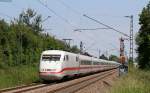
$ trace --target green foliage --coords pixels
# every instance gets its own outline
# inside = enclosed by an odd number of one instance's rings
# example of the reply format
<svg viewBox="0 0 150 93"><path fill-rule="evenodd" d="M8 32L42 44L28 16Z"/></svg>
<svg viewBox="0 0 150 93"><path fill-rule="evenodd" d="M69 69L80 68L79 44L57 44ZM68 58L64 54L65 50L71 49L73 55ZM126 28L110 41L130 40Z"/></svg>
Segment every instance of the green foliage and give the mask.
<svg viewBox="0 0 150 93"><path fill-rule="evenodd" d="M138 56L138 58L139 68L144 69L150 68L150 2L144 9L143 7L142 13L140 15L139 23L141 26L140 30L137 35L136 39L136 43L138 46L137 50Z"/></svg>
<svg viewBox="0 0 150 93"><path fill-rule="evenodd" d="M146 71L135 69L131 69L131 70L127 75L123 76L119 79L117 80L119 81L116 81L108 93L149 93L150 91L150 86L149 88L150 84L150 71Z"/></svg>
<svg viewBox="0 0 150 93"><path fill-rule="evenodd" d="M119 62L119 58L118 57L114 55L110 55L109 58L110 61L114 61Z"/></svg>
<svg viewBox="0 0 150 93"><path fill-rule="evenodd" d="M37 15L37 13L33 10L29 8L30 9L26 9L28 10L22 12L19 16L19 17L20 18L15 21L19 24L23 24L33 29L34 31L39 32L43 31L42 26L41 22L42 24L42 16L41 15Z"/></svg>
<svg viewBox="0 0 150 93"><path fill-rule="evenodd" d="M22 66L12 67L7 67L7 70L6 68L4 69L0 69L0 89L4 88L17 86L27 84L29 84L33 82L37 82L39 81L38 72L38 66L33 65L29 66L30 65L26 65Z"/></svg>
<svg viewBox="0 0 150 93"><path fill-rule="evenodd" d="M101 59L108 60L108 59L103 53L99 58Z"/></svg>
<svg viewBox="0 0 150 93"><path fill-rule="evenodd" d="M79 50L76 46L70 47L72 46L67 46L63 41L56 39L48 34L42 33L41 31L43 30L41 25L42 19L41 15L38 15L34 10L30 9L26 10L28 11L24 11L20 14L18 19L16 19L9 24L4 21L5 20L0 20L0 88L16 86L17 85L28 84L36 81L39 79L38 76L38 66L40 59L41 52L45 50L55 49L64 50L77 53Z"/></svg>
<svg viewBox="0 0 150 93"><path fill-rule="evenodd" d="M9 24L4 21L5 20L0 20L0 67L1 67L0 69L2 69L2 67L12 66L29 65L38 64L40 59L40 55L43 50L54 49L65 50L69 51L76 52L78 51L77 47L73 46L73 47L68 46L62 41L54 38L48 34L42 33L41 34L42 28L42 24L41 26L42 19L41 15L38 15L35 11L31 9L27 9L27 11L24 11L20 14L18 19L16 19Z"/></svg>

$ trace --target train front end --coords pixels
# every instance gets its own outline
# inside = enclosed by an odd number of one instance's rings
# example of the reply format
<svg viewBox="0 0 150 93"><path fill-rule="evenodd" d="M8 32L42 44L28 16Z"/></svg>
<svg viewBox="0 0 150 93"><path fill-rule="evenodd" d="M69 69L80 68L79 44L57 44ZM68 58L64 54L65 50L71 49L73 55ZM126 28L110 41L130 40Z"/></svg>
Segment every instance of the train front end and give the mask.
<svg viewBox="0 0 150 93"><path fill-rule="evenodd" d="M46 51L44 51L41 56L39 68L39 75L41 79L46 80L58 80L62 79L64 75L63 76L62 66L63 62L62 53L58 51L50 50Z"/></svg>

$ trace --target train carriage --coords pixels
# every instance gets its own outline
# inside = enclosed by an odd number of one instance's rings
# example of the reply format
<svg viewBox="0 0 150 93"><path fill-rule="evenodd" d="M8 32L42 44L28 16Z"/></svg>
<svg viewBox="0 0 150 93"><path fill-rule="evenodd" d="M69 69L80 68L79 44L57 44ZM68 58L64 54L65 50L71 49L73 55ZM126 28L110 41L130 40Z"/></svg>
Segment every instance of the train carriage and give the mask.
<svg viewBox="0 0 150 93"><path fill-rule="evenodd" d="M46 80L56 80L61 79L65 77L69 77L78 75L82 74L86 74L96 72L113 68L118 66L118 63L113 61L109 61L96 58L83 55L72 53L64 51L58 50L47 50L42 52L40 61L39 70L39 75L41 79Z"/></svg>

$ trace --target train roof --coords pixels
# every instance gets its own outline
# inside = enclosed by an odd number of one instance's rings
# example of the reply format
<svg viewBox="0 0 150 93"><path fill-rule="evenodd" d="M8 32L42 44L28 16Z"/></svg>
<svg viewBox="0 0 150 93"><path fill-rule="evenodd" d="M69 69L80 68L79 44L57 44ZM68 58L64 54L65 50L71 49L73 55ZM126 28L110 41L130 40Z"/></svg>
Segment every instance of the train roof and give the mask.
<svg viewBox="0 0 150 93"><path fill-rule="evenodd" d="M78 54L73 53L61 50L46 50L41 53L43 54L65 54L65 53L73 55L78 55ZM88 56L80 54L79 55L81 58L86 58L87 59L91 58L96 61L96 60L100 62L109 63L111 63L114 64L112 63L116 64L120 64L120 63L113 61L106 60L102 59L100 59L93 57Z"/></svg>
<svg viewBox="0 0 150 93"><path fill-rule="evenodd" d="M56 54L57 53L64 53L66 51L56 50L46 50L41 53L43 54L47 54L52 53Z"/></svg>
<svg viewBox="0 0 150 93"><path fill-rule="evenodd" d="M77 55L77 54L65 51L61 50L46 50L41 53L43 54L55 54L66 55L64 54L73 55Z"/></svg>

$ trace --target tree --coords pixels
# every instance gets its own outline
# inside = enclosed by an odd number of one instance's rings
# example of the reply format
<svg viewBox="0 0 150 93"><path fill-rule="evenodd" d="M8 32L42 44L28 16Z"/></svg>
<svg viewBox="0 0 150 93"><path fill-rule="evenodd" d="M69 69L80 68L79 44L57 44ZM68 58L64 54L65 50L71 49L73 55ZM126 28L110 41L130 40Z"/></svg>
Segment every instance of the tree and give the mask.
<svg viewBox="0 0 150 93"><path fill-rule="evenodd" d="M37 15L37 13L33 11L35 10L29 9L26 11L21 13L19 18L12 21L12 23L8 24L10 23L5 22L5 20L0 20L0 69L9 66L14 67L12 66L29 65L37 65L39 62L40 57L41 53L43 50L54 49L65 50L66 48L66 44L60 40L53 37L49 34L45 34L40 32L42 28L41 23L41 17ZM71 47L67 47L67 49L68 51L77 52L79 49L75 46Z"/></svg>
<svg viewBox="0 0 150 93"><path fill-rule="evenodd" d="M109 58L110 61L117 61L118 63L119 59L118 57L114 55L110 55Z"/></svg>
<svg viewBox="0 0 150 93"><path fill-rule="evenodd" d="M71 47L71 52L77 53L81 52L80 51L76 45L75 45Z"/></svg>
<svg viewBox="0 0 150 93"><path fill-rule="evenodd" d="M103 53L99 58L101 59L108 60L108 59Z"/></svg>
<svg viewBox="0 0 150 93"><path fill-rule="evenodd" d="M42 16L38 14L33 10L29 8L27 10L22 12L19 16L19 19L16 20L18 24L23 24L27 26L32 28L34 31L39 33L39 32L43 31L42 26Z"/></svg>
<svg viewBox="0 0 150 93"><path fill-rule="evenodd" d="M137 50L138 56L137 60L138 59L139 68L143 69L148 68L150 68L150 1L149 4L145 7L143 9L140 15L139 23L141 26L139 31L136 37L136 44L138 45Z"/></svg>

